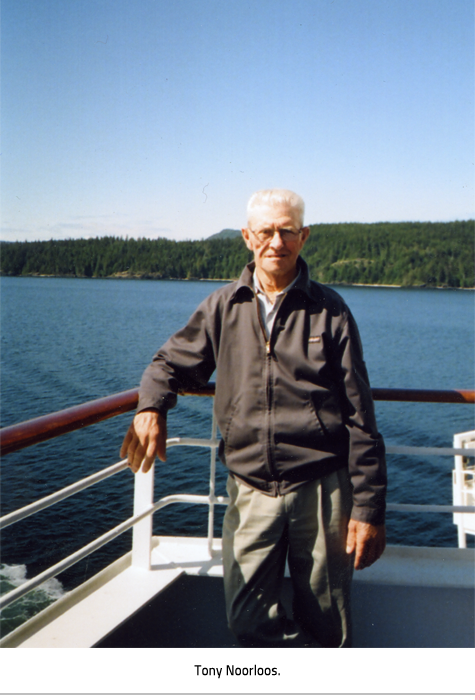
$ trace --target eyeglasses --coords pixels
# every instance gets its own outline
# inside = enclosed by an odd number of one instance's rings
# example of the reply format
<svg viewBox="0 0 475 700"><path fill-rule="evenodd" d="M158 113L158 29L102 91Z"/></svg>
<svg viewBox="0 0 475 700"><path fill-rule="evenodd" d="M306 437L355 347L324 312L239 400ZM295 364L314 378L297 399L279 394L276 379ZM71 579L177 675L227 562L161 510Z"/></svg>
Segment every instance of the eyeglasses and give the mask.
<svg viewBox="0 0 475 700"><path fill-rule="evenodd" d="M302 231L302 228L296 231L292 229L266 229L259 231L255 232L249 229L257 239L261 242L266 242L272 240L274 237L277 231L283 241L293 241L299 236Z"/></svg>

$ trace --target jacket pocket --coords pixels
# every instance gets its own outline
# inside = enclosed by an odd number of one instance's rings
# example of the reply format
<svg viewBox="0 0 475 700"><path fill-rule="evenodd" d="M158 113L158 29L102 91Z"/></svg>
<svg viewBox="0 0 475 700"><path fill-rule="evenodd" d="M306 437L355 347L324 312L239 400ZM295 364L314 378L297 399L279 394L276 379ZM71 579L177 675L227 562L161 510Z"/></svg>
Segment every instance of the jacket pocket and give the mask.
<svg viewBox="0 0 475 700"><path fill-rule="evenodd" d="M223 438L226 448L229 444L231 433L233 422L239 403L240 402L236 402L232 407L224 431Z"/></svg>
<svg viewBox="0 0 475 700"><path fill-rule="evenodd" d="M324 436L324 431L313 404L310 397L305 398L302 396L298 402L289 399L288 404L284 406L280 405L274 416L273 425L273 434L276 445L294 445L303 448L307 447L313 450L317 441Z"/></svg>
<svg viewBox="0 0 475 700"><path fill-rule="evenodd" d="M254 445L259 445L262 441L262 417L259 412L252 407L247 405L242 398L237 400L231 408L228 419L225 426L223 436L226 455L232 452L236 453L245 450Z"/></svg>
<svg viewBox="0 0 475 700"><path fill-rule="evenodd" d="M345 428L341 408L337 398L334 394L330 393L323 398L317 397L311 397L311 403L322 431L325 435L332 436L339 434Z"/></svg>

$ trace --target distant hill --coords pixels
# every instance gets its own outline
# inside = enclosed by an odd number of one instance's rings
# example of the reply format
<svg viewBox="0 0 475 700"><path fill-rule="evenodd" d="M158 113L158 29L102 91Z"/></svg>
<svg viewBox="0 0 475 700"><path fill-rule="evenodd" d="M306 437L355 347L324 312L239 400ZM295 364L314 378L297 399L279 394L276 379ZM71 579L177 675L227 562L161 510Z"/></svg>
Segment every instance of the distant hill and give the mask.
<svg viewBox="0 0 475 700"><path fill-rule="evenodd" d="M311 279L328 284L366 284L474 288L474 220L438 223L424 222L319 224L310 226L311 233L302 254L309 266ZM1 245L1 275L29 275L158 279L209 279L228 280L238 278L243 267L252 257L238 231L226 229L218 234L202 241L175 241L164 239L124 239L116 237L56 241L18 242Z"/></svg>
<svg viewBox="0 0 475 700"><path fill-rule="evenodd" d="M205 240L216 239L230 239L235 238L241 236L241 230L231 229L224 229L220 232L210 236Z"/></svg>

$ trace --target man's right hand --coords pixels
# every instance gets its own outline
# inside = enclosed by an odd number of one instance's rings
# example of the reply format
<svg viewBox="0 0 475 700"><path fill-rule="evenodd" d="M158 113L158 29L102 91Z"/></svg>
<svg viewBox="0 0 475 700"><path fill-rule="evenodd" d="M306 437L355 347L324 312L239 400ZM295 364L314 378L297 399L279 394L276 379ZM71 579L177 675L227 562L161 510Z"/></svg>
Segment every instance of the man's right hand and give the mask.
<svg viewBox="0 0 475 700"><path fill-rule="evenodd" d="M148 410L136 414L123 442L120 453L122 459L127 456L128 461L128 465L135 474L142 464L142 472L148 472L153 464L156 456L162 461L166 461L166 447L167 431L166 418L156 411Z"/></svg>

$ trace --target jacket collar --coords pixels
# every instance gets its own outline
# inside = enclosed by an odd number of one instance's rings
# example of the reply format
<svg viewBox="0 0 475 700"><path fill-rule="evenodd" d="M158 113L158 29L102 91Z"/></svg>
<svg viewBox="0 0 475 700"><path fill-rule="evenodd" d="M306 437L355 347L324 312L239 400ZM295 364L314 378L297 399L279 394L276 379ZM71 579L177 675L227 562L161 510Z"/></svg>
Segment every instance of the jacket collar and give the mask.
<svg viewBox="0 0 475 700"><path fill-rule="evenodd" d="M305 261L299 255L297 263L300 275L294 286L289 291L290 294L298 290L306 294L312 300L317 301L321 299L321 291L319 285L311 281L309 274L308 267ZM253 275L255 268L255 263L251 261L243 270L237 282L236 289L233 296L237 296L244 289L250 289L253 293Z"/></svg>

